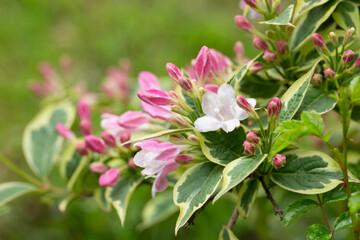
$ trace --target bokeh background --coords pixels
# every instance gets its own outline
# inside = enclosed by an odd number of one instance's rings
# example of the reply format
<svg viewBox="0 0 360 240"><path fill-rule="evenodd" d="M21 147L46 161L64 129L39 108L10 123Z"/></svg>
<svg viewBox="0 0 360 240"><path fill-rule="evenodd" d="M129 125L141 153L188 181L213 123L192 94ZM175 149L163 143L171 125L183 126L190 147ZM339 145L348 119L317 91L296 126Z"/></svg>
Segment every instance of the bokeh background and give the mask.
<svg viewBox="0 0 360 240"><path fill-rule="evenodd" d="M172 62L179 66L185 66L194 58L203 45L216 49L233 58L233 44L240 39L244 44L247 57L253 57L256 53L251 45L251 38L235 26L233 16L240 13L238 0L88 0L59 0L55 1L41 0L0 0L0 149L3 154L30 173L24 160L21 147L22 133L26 125L36 114L40 106L40 99L29 92L27 86L30 79L40 78L37 67L40 62L45 61L56 66L61 55L66 54L72 57L75 70L79 79L88 82L90 89L95 91L104 77L109 66L116 65L121 58L127 57L132 62L132 76L136 79L137 73L142 70L150 71L160 76L166 75L165 62ZM131 199L126 222L123 229L115 212L103 213L92 200L86 199L70 206L65 214L60 213L55 205L46 205L46 199L39 200L39 195L31 194L16 200L4 207L0 208L0 239L25 239L29 240L56 239L217 239L222 224L226 224L232 212L233 203L226 199L220 201L213 206L210 204L195 220L195 226L189 229L182 229L175 238L174 230L177 214L149 229L139 232L136 228L141 219L141 209L150 196L148 187L144 186L137 190ZM304 239L307 226L312 223L322 222L319 209L312 214L304 216L295 225L285 228L273 213L273 209L265 197L259 197L249 219L240 219L233 231L243 239ZM20 179L0 163L0 182ZM285 198L282 191L278 191L281 206L285 209L286 205L301 196L294 194L287 194ZM337 209L333 207L328 214L336 216Z"/></svg>

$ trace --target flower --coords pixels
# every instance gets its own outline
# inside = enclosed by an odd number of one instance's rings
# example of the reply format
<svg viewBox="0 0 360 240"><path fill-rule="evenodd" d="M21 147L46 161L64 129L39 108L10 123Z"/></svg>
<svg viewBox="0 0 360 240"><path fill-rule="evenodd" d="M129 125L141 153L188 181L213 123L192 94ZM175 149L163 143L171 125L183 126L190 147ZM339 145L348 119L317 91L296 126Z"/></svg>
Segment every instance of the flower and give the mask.
<svg viewBox="0 0 360 240"><path fill-rule="evenodd" d="M268 46L267 42L261 38L257 37L253 38L253 45L256 49L260 51L264 51L268 50L269 47Z"/></svg>
<svg viewBox="0 0 360 240"><path fill-rule="evenodd" d="M66 140L71 140L75 139L75 135L73 133L68 127L61 123L57 123L55 127L56 129L57 134L62 137Z"/></svg>
<svg viewBox="0 0 360 240"><path fill-rule="evenodd" d="M81 120L86 120L90 121L91 114L91 110L89 105L88 104L85 100L80 100L78 103L77 108L78 114Z"/></svg>
<svg viewBox="0 0 360 240"><path fill-rule="evenodd" d="M200 132L204 132L215 131L221 128L226 132L230 132L240 125L240 121L245 119L249 117L247 113L237 105L235 98L235 92L233 88L229 85L225 83L220 86L217 94L209 91L205 93L202 99L202 109L206 116L201 117L196 120L194 124L196 130ZM254 107L256 103L256 99L247 99Z"/></svg>
<svg viewBox="0 0 360 240"><path fill-rule="evenodd" d="M253 26L249 20L242 16L238 15L237 14L234 18L234 20L238 27L248 32L251 32L253 30Z"/></svg>
<svg viewBox="0 0 360 240"><path fill-rule="evenodd" d="M272 164L278 169L282 167L286 164L286 156L284 155L277 154L272 158L272 161L273 159Z"/></svg>
<svg viewBox="0 0 360 240"><path fill-rule="evenodd" d="M99 179L99 185L103 187L105 187L114 186L119 178L120 174L119 170L112 168L111 168L101 175Z"/></svg>
<svg viewBox="0 0 360 240"><path fill-rule="evenodd" d="M179 167L179 164L175 161L175 157L180 153L181 147L168 142L160 143L154 140L147 140L142 142L134 144L136 147L140 147L141 149L134 157L133 161L135 165L144 168L141 172L144 175L148 177L154 177L155 179L152 188L152 196L155 197L156 192L160 192L165 190L168 185L168 181L165 176L170 172L174 170Z"/></svg>
<svg viewBox="0 0 360 240"><path fill-rule="evenodd" d="M325 43L321 35L317 33L314 33L311 37L312 40L315 46L322 49L323 48L325 47Z"/></svg>
<svg viewBox="0 0 360 240"><path fill-rule="evenodd" d="M108 168L104 163L97 161L92 163L91 163L89 167L92 172L97 173L102 173L108 170Z"/></svg>
<svg viewBox="0 0 360 240"><path fill-rule="evenodd" d="M94 152L101 154L103 154L107 152L107 149L105 145L102 140L93 135L87 135L85 138L85 142L87 149L88 149Z"/></svg>

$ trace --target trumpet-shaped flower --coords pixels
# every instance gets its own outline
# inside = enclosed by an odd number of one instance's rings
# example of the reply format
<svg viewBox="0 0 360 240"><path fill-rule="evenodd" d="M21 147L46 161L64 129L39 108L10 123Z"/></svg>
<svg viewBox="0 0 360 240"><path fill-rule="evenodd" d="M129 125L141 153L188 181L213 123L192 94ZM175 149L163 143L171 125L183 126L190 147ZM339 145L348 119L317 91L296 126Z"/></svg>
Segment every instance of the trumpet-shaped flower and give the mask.
<svg viewBox="0 0 360 240"><path fill-rule="evenodd" d="M240 125L240 121L245 119L249 117L247 113L237 105L235 97L235 92L233 88L229 85L225 83L220 86L218 90L217 94L209 91L205 93L202 99L202 109L206 116L199 118L195 121L195 129L200 132L204 132L215 131L221 128L226 132L230 132ZM254 107L256 103L256 99L250 98L246 100Z"/></svg>

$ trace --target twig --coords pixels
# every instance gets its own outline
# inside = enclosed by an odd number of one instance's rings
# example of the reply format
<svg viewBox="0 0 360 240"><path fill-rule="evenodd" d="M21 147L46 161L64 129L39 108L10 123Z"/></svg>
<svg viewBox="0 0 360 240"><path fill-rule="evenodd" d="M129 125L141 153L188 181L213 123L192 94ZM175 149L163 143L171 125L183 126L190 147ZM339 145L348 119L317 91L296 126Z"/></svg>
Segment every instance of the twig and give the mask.
<svg viewBox="0 0 360 240"><path fill-rule="evenodd" d="M237 206L235 206L234 210L231 217L228 222L227 227L230 229L232 229L234 226L238 218L239 214L239 212Z"/></svg>
<svg viewBox="0 0 360 240"><path fill-rule="evenodd" d="M214 195L208 199L203 205L203 206L194 212L193 214L189 219L185 225L185 228L188 229L189 229L191 225L194 225L194 220L199 213L205 209L206 205L214 199L215 195Z"/></svg>
<svg viewBox="0 0 360 240"><path fill-rule="evenodd" d="M335 240L334 238L333 231L330 224L325 211L323 207L323 203L322 203L320 198L319 195L320 194L316 194L318 202L322 212L324 218L329 231L331 234L333 240Z"/></svg>
<svg viewBox="0 0 360 240"><path fill-rule="evenodd" d="M269 190L264 181L263 177L259 177L259 179L266 194L268 199L269 199L273 206L274 207L275 215L279 215L281 222L283 219L283 215L284 211L279 207L274 199L271 194Z"/></svg>

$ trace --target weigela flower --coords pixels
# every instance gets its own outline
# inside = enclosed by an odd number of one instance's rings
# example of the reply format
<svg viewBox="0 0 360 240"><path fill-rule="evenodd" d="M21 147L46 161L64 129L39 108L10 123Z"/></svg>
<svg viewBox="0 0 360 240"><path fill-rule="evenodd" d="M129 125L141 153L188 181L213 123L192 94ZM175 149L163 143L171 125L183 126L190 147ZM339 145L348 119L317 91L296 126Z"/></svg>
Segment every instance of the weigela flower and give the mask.
<svg viewBox="0 0 360 240"><path fill-rule="evenodd" d="M205 93L202 99L202 109L206 116L201 117L197 119L194 123L196 131L203 132L215 131L221 128L226 132L230 132L240 125L240 121L245 119L249 117L247 113L237 105L235 98L235 92L233 88L229 85L225 83L220 86L218 90L217 94L210 92ZM250 98L252 99L247 99L251 104L251 105L255 106L257 100Z"/></svg>
<svg viewBox="0 0 360 240"><path fill-rule="evenodd" d="M71 130L63 124L61 123L57 123L55 127L58 135L62 137L66 140L70 140L75 139L75 136Z"/></svg>
<svg viewBox="0 0 360 240"><path fill-rule="evenodd" d="M112 168L111 168L101 175L99 179L99 185L103 187L105 187L114 186L119 178L120 174L119 170Z"/></svg>

